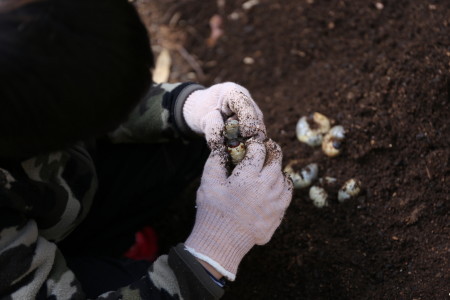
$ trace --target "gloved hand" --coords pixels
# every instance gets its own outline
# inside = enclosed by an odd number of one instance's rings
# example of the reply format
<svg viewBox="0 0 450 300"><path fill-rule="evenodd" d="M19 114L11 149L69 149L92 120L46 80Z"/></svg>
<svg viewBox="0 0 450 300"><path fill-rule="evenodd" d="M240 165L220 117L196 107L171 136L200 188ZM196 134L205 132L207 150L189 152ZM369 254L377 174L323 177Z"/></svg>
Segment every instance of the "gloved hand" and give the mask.
<svg viewBox="0 0 450 300"><path fill-rule="evenodd" d="M266 129L263 120L263 114L246 89L235 83L228 82L214 85L207 89L194 91L187 99L183 107L183 115L186 122L193 131L199 134L204 134L207 141L210 146L223 144L223 140L222 131L224 127L224 120L231 116L236 115L240 125L240 135L246 138L257 136L261 141L265 139L266 135Z"/></svg>
<svg viewBox="0 0 450 300"><path fill-rule="evenodd" d="M200 187L197 192L197 209L195 225L192 232L185 243L186 249L197 258L205 261L230 280L234 280L239 263L243 257L255 244L260 245L267 243L280 223L292 197L292 181L281 171L282 155L280 147L270 139L265 142L252 138L246 141L247 152L245 157L234 169L228 178L226 164L228 158L224 146L213 149L205 165Z"/></svg>

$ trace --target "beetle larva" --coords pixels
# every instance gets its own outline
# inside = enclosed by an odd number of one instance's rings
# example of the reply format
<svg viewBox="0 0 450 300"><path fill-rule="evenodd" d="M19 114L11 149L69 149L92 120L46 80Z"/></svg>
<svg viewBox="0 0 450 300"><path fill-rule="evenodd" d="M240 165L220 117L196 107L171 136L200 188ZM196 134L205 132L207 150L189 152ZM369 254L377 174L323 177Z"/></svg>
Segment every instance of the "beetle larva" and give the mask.
<svg viewBox="0 0 450 300"><path fill-rule="evenodd" d="M328 194L325 190L324 188L317 186L312 186L309 191L309 196L313 203L316 207L321 208L327 206L328 206Z"/></svg>
<svg viewBox="0 0 450 300"><path fill-rule="evenodd" d="M361 190L361 183L359 180L355 179L352 178L345 182L343 186L341 188L338 193L338 201L342 203L343 202L349 199L357 197L360 194Z"/></svg>
<svg viewBox="0 0 450 300"><path fill-rule="evenodd" d="M322 143L323 135L330 130L330 123L329 119L325 116L317 112L316 112L307 117L305 116L299 119L296 126L296 132L298 140L311 146L318 146Z"/></svg>
<svg viewBox="0 0 450 300"><path fill-rule="evenodd" d="M237 120L228 120L225 124L224 134L227 140L226 141L227 148L231 158L233 165L237 165L244 158L246 151L245 146L242 139L239 134L239 124Z"/></svg>
<svg viewBox="0 0 450 300"><path fill-rule="evenodd" d="M318 165L315 163L310 164L303 168L299 171L294 170L293 165L297 164L297 160L293 160L285 167L284 172L287 173L292 180L294 185L294 188L299 189L305 188L311 185L313 181L317 179L318 173Z"/></svg>
<svg viewBox="0 0 450 300"><path fill-rule="evenodd" d="M345 137L345 131L343 127L343 126L338 125L331 128L329 132L327 133L323 139L322 145L322 149L325 154L330 157L332 157L336 156L340 154L342 150L342 144Z"/></svg>

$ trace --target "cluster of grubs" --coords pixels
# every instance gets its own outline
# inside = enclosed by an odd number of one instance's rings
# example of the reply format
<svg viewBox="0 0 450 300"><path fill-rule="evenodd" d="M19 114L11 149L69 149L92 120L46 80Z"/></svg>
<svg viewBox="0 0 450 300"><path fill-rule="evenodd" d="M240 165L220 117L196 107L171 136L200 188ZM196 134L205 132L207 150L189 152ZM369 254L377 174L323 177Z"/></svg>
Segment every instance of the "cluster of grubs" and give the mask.
<svg viewBox="0 0 450 300"><path fill-rule="evenodd" d="M327 177L319 178L319 168L318 164L314 163L308 165L299 170L295 170L296 165L301 161L292 159L287 165L284 170L291 178L296 189L304 189L310 186L309 193L309 197L315 206L320 208L329 205L330 193L335 193L339 202L341 203L358 196L362 190L360 181L354 178L347 180L342 186L337 187L338 179L331 177ZM322 114L316 112L311 115L301 117L297 123L296 130L297 137L299 141L313 147L321 146L323 153L330 157L335 157L342 153L345 131L343 126L337 125L332 127L328 118Z"/></svg>
<svg viewBox="0 0 450 300"><path fill-rule="evenodd" d="M315 163L310 164L297 171L293 168L299 163L299 160L292 160L283 170L289 175L293 182L294 188L299 189L304 189L310 187L309 192L309 197L315 206L320 208L329 205L330 192L337 194L337 198L340 203L344 202L347 200L357 197L361 191L361 182L354 178L347 180L341 187L337 187L338 181L335 177L319 177L319 166Z"/></svg>
<svg viewBox="0 0 450 300"><path fill-rule="evenodd" d="M299 189L303 189L310 187L309 192L309 196L315 206L320 207L328 206L329 203L330 193L336 193L338 201L342 203L359 195L361 191L361 182L353 178L346 181L340 188L336 188L337 179L332 177L327 177L319 178L319 168L318 164L314 163L308 165L298 171L294 169L299 163L299 160L291 160L283 170L289 175L293 182L294 188ZM322 144L322 149L325 154L330 157L335 157L341 153L345 134L344 128L339 125L331 127L329 119L325 116L317 112L308 117L303 117L298 121L296 129L297 133L297 138L302 142L314 147ZM244 138L240 135L239 124L237 120L230 119L225 122L224 134L226 141L226 145L233 165L237 165L244 157L246 153L245 142Z"/></svg>
<svg viewBox="0 0 450 300"><path fill-rule="evenodd" d="M307 144L312 147L321 146L324 153L330 157L335 157L341 153L343 146L343 141L345 137L345 131L343 126L339 125L331 127L329 119L322 114L316 112L311 115L301 117L297 123L296 130L297 137L299 141Z"/></svg>

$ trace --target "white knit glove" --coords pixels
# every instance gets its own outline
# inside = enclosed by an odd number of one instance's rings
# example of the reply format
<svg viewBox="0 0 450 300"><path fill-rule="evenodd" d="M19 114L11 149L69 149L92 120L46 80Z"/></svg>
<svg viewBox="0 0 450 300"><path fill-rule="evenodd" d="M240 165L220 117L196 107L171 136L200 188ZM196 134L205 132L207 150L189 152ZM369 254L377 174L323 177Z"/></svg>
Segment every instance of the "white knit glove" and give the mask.
<svg viewBox="0 0 450 300"><path fill-rule="evenodd" d="M227 155L223 146L213 149L205 165L200 187L197 193L197 209L195 225L192 232L185 243L186 249L196 257L208 263L220 273L230 280L234 280L239 263L247 252L256 244L261 245L267 243L280 223L292 197L292 183L281 170L282 154L280 147L270 139L264 143L252 137L246 142L247 152L246 156L234 169L228 178L226 169Z"/></svg>
<svg viewBox="0 0 450 300"><path fill-rule="evenodd" d="M262 141L266 136L266 129L263 120L263 114L251 97L247 89L235 83L228 82L214 85L207 89L194 91L187 99L183 107L183 115L186 122L191 130L199 134L204 134L207 141L210 146L213 144L218 145L223 144L223 138L222 133L224 126L224 120L231 116L235 115L239 121L241 135L246 138L256 136Z"/></svg>

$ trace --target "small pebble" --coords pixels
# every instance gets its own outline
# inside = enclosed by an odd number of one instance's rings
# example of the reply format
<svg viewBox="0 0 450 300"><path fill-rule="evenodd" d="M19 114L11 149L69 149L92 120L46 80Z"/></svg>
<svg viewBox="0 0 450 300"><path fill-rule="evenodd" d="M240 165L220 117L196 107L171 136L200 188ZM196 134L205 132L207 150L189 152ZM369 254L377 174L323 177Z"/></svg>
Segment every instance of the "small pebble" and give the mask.
<svg viewBox="0 0 450 300"><path fill-rule="evenodd" d="M255 60L251 57L245 57L243 60L244 64L250 65L255 63Z"/></svg>
<svg viewBox="0 0 450 300"><path fill-rule="evenodd" d="M416 134L416 140L421 140L425 138L426 136L427 135L421 132L418 132L420 133Z"/></svg>
<svg viewBox="0 0 450 300"><path fill-rule="evenodd" d="M229 19L233 20L234 21L239 20L240 18L240 14L237 12L233 12L229 15Z"/></svg>
<svg viewBox="0 0 450 300"><path fill-rule="evenodd" d="M242 7L244 10L248 10L255 6L259 4L259 0L250 0L242 4Z"/></svg>
<svg viewBox="0 0 450 300"><path fill-rule="evenodd" d="M319 181L321 185L332 185L336 183L337 181L337 179L333 177L331 177L325 176L327 177L320 178Z"/></svg>
<svg viewBox="0 0 450 300"><path fill-rule="evenodd" d="M384 8L384 4L380 2L376 2L375 5L375 6L378 10L382 10Z"/></svg>

